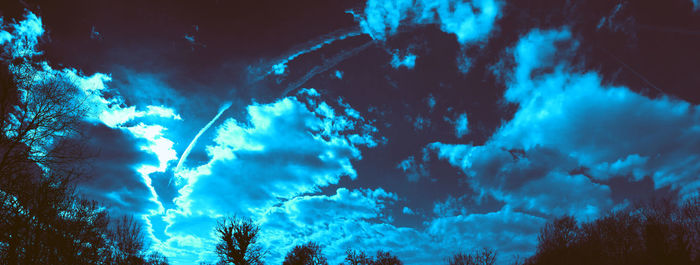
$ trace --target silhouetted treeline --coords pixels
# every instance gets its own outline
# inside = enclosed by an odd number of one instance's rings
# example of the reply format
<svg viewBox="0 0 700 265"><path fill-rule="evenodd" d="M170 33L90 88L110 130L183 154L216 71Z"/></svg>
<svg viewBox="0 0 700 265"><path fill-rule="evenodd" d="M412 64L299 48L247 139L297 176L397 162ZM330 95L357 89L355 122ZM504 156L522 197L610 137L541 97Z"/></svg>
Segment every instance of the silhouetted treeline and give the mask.
<svg viewBox="0 0 700 265"><path fill-rule="evenodd" d="M0 264L122 264L137 265L144 264L161 265L168 264L167 258L158 253L148 251L141 224L130 217L114 218L109 216L104 207L93 201L83 198L76 190L76 183L86 177L82 170L89 155L84 152L79 126L86 111L81 95L72 80L38 71L36 67L25 63L15 64L1 63L0 69Z"/></svg>
<svg viewBox="0 0 700 265"><path fill-rule="evenodd" d="M664 264L673 265L700 264L700 199L696 196L679 204L667 199L654 201L629 209L613 212L592 222L579 222L570 216L561 217L545 225L538 236L538 245L536 254L523 263L530 265L569 264L616 264L621 265L630 264L641 265Z"/></svg>

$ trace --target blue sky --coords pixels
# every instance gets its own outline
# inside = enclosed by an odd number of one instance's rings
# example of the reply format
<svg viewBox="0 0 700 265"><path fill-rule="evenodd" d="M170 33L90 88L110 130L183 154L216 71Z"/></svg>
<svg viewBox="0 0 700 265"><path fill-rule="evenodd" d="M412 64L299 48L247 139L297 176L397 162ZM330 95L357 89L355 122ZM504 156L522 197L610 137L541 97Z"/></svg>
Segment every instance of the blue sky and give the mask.
<svg viewBox="0 0 700 265"><path fill-rule="evenodd" d="M33 66L48 74L68 76L81 90L88 110L82 126L96 155L89 178L79 184L80 193L102 202L111 213L136 215L144 224L153 248L165 254L174 265L215 261L213 228L217 218L234 214L252 217L261 227L261 244L268 249L267 263L280 263L285 253L299 243L319 242L332 265L341 263L346 249L390 250L407 264L437 264L453 253L481 247L493 247L499 252L499 265L534 252L540 226L559 215L572 215L581 220L592 220L609 211L654 197L688 198L700 191L700 76L697 1L682 0L656 3L593 1L527 4L500 0L371 0L363 1L307 1L288 3L265 1L255 4L204 2L182 4L130 1L68 5L34 0L1 5L0 46L16 66Z"/></svg>

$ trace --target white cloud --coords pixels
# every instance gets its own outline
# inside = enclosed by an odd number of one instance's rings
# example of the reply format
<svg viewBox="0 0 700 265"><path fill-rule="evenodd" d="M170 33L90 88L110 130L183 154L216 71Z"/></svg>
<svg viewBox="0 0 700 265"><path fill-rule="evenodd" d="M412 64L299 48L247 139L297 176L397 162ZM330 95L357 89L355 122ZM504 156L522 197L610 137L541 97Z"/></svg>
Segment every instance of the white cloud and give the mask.
<svg viewBox="0 0 700 265"><path fill-rule="evenodd" d="M262 216L268 209L284 199L291 199L301 194L317 192L322 187L337 183L341 176L357 177L350 161L362 158L356 145L371 145L372 135L377 130L367 126L361 116L354 117L347 112L348 105L344 103L347 115L337 112L327 103L317 100L316 91L308 89L299 93L299 98L287 97L268 104L253 104L247 107L248 121L241 121L231 118L225 121L217 128L213 143L206 148L210 161L206 164L190 168L183 167L178 174L183 185L175 202L178 208L167 211L166 221L170 224L166 232L169 238L163 238L175 259L191 260L199 255L182 250L183 244L189 244L188 248L201 245L192 251L203 253L201 259L211 255L213 238L208 236L216 218L222 215L237 213L247 215ZM368 141L358 142L357 137Z"/></svg>
<svg viewBox="0 0 700 265"><path fill-rule="evenodd" d="M458 43L463 44L485 40L494 27L495 22L500 16L502 2L494 0L485 0L463 1L440 0L436 1L424 0L369 0L362 15L357 17L364 32L368 34L373 38L379 40L384 40L389 36L397 33L402 24L437 24L444 32L456 35Z"/></svg>
<svg viewBox="0 0 700 265"><path fill-rule="evenodd" d="M564 30L541 31L535 30L522 39L516 47L514 54L517 64L514 76L505 95L506 100L519 105L519 109L511 120L502 127L492 140L506 146L526 150L538 146L556 149L575 158L582 165L596 170L593 178L606 179L613 174L630 176L638 180L643 176L652 176L657 188L668 186L678 190L684 195L695 194L700 186L697 176L700 172L700 157L694 150L700 149L700 116L699 107L683 101L663 96L653 99L638 94L625 87L603 86L600 76L593 72L577 72L565 61L559 61L562 50L554 47L555 43L566 43L572 50L578 46L568 31ZM552 72L530 78L534 70L552 67ZM613 171L607 174L599 171L606 168Z"/></svg>
<svg viewBox="0 0 700 265"><path fill-rule="evenodd" d="M596 218L613 207L610 187L599 183L616 175L637 180L651 175L657 188L670 187L680 192L681 196L696 194L700 185L697 177L700 173L700 157L694 152L700 148L700 109L688 103L663 96L653 99L642 96L624 87L604 86L596 73L576 71L566 60L578 46L568 29L557 30L534 30L522 37L512 50L517 66L508 76L505 100L518 105L518 109L513 118L502 125L484 145L476 145L432 143L428 146L437 152L438 156L463 170L472 189L480 196L490 196L505 203L505 208L517 212L525 212L549 218L566 214L585 220ZM450 213L465 213L462 209Z"/></svg>
<svg viewBox="0 0 700 265"><path fill-rule="evenodd" d="M378 250L388 250L399 257L406 264L433 264L443 261L447 256L466 249L481 247L493 247L499 250L499 264L508 264L512 255L526 253L533 250L536 243L536 236L545 219L505 209L490 213L443 216L427 221L424 229L401 227L392 224L391 219L384 211L387 205L393 204L400 198L396 195L380 189L372 190L368 189L352 190L341 188L332 195L313 195L296 197L271 208L265 214L261 222L264 241L272 251L268 263L280 263L285 253L294 246L310 241L318 242L322 246L331 264L341 263L345 255L345 250L349 248L363 250L369 253L374 253ZM415 214L410 208L404 207L402 213L407 214Z"/></svg>
<svg viewBox="0 0 700 265"><path fill-rule="evenodd" d="M36 51L36 46L39 42L39 38L44 34L44 31L41 18L37 16L33 13L28 11L22 20L17 23L12 23L8 25L4 25L0 17L0 45L5 46L5 53L10 55L12 58L29 57L41 54L41 52Z"/></svg>
<svg viewBox="0 0 700 265"><path fill-rule="evenodd" d="M498 264L509 264L514 255L527 256L534 253L537 240L537 235L541 226L545 223L545 219L523 213L513 211L508 208L504 208L499 211L482 214L459 215L437 218L430 223L426 231L432 236L438 238L436 244L447 247L439 253L445 253L445 256L470 249L486 247L497 249L498 253Z"/></svg>

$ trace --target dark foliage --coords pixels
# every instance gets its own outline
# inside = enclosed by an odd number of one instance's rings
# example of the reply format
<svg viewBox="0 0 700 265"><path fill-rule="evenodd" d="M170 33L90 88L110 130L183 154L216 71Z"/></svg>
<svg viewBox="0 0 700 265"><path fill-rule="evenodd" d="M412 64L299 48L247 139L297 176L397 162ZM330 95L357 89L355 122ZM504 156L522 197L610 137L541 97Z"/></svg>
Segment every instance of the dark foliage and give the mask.
<svg viewBox="0 0 700 265"><path fill-rule="evenodd" d="M286 256L283 265L328 265L327 258L323 255L321 246L314 242L309 242L303 245L295 246Z"/></svg>

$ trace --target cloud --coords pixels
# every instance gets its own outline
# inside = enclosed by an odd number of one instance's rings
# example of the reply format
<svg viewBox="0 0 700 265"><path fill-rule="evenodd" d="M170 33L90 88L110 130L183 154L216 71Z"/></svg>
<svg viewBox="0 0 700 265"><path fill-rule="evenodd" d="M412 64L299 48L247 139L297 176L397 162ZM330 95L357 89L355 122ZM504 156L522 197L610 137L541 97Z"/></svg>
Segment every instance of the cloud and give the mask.
<svg viewBox="0 0 700 265"><path fill-rule="evenodd" d="M388 250L397 255L407 264L433 264L452 254L472 248L483 247L499 247L500 264L507 264L512 255L532 252L536 243L536 236L545 219L505 209L494 212L479 214L465 214L440 217L427 221L424 229L398 227L387 221L377 222L373 220L387 218L383 210L387 204L392 204L397 198L396 194L388 193L381 189L373 190L355 190L351 191L341 188L333 195L301 196L285 202L267 212L262 222L263 231L266 244L277 247L279 253L272 253L269 263L279 263L286 250L277 246L292 246L310 241L317 242L326 247L324 251L333 263L340 263L347 248L362 249L370 253L380 250ZM414 214L410 208L404 207L403 214Z"/></svg>
<svg viewBox="0 0 700 265"><path fill-rule="evenodd" d="M429 94L429 95L425 100L426 103L429 108L430 113L431 112L435 110L434 109L436 105L436 98L432 95L434 94Z"/></svg>
<svg viewBox="0 0 700 265"><path fill-rule="evenodd" d="M25 60L15 60L10 63L10 69L15 74L32 74L31 78L64 78L75 85L78 93L74 101L87 109L83 119L82 132L91 137L84 142L87 152L97 155L90 164L90 178L78 184L78 188L87 196L102 201L113 214L133 214L145 221L145 229L149 232L153 231L150 220L146 216L164 213L164 209L150 175L157 172L163 173L177 156L167 127L155 123L165 120L182 120L174 108L161 104L144 104L140 106L131 106L120 94L120 90L107 86L112 79L110 74L96 73L88 76L79 70L71 68L55 69L45 61L32 62L26 58L42 53L35 50L39 38L44 32L40 18L29 11L24 21L9 26L3 25L0 34L5 54L15 57L25 57Z"/></svg>
<svg viewBox="0 0 700 265"><path fill-rule="evenodd" d="M397 69L401 67L404 67L408 69L413 69L415 65L415 61L417 57L416 55L409 52L407 52L403 55L400 55L398 50L397 50L392 54L392 58L391 65L394 69Z"/></svg>
<svg viewBox="0 0 700 265"><path fill-rule="evenodd" d="M402 25L417 25L438 24L443 32L456 35L458 43L463 44L481 41L485 40L493 29L495 22L500 16L502 3L495 0L456 1L444 0L433 1L425 0L368 0L363 13L356 16L364 33L369 35L376 40L385 40L390 36L397 33Z"/></svg>
<svg viewBox="0 0 700 265"><path fill-rule="evenodd" d="M288 55L278 58L274 64L265 66L261 69L254 67L250 69L253 75L258 75L256 79L261 79L271 74L278 75L284 75L286 72L287 64L300 56L313 52L322 48L325 46L335 42L361 35L362 34L355 29L353 30L341 30L327 34L316 39L307 42L292 50ZM260 73L261 70L265 73Z"/></svg>
<svg viewBox="0 0 700 265"><path fill-rule="evenodd" d="M514 255L533 250L536 243L536 237L540 227L545 222L542 218L505 209L490 213L445 216L426 221L426 227L421 229L395 226L384 209L401 199L396 194L388 192L380 188L374 190L368 189L348 190L340 187L333 195L310 195L296 197L269 209L261 221L264 242L272 249L267 263L281 263L284 254L293 246L313 240L323 246L330 263L340 263L345 255L345 250L349 248L363 250L369 253L374 253L378 250L388 250L398 256L407 264L434 264L454 253L477 247L498 247L503 265ZM407 214L414 214L410 208L404 207L402 213Z"/></svg>
<svg viewBox="0 0 700 265"><path fill-rule="evenodd" d="M425 177L429 176L429 172L426 165L423 163L416 162L414 156L409 156L408 158L400 162L397 166L398 169L400 169L406 173L409 182L417 182L421 177Z"/></svg>
<svg viewBox="0 0 700 265"><path fill-rule="evenodd" d="M388 223L387 216L384 209L388 204L392 204L399 198L396 194L388 192L380 188L373 190L369 189L349 190L340 187L333 195L316 195L296 197L270 209L265 215L261 222L265 243L273 247L268 263L280 263L287 249L278 247L284 245L288 248L310 241L315 241L322 245L330 263L341 263L347 248L362 249L372 254L380 249L389 250L399 255L406 262L410 262L411 256L416 256L417 250L428 247L430 239L426 234L411 228L396 227ZM414 242L411 244L405 244L400 242Z"/></svg>
<svg viewBox="0 0 700 265"><path fill-rule="evenodd" d="M366 123L362 117L338 112L325 102L321 101L315 90L308 89L301 92L298 97L287 97L268 104L255 103L247 107L247 121L239 121L230 117L217 127L213 143L206 147L210 161L203 165L189 167L185 164L177 174L181 187L178 197L174 200L177 207L168 211L164 219L168 224L164 239L166 252L172 253L175 260L189 261L210 258L214 240L209 235L217 217L235 213L247 215L260 216L281 200L290 199L303 194L319 192L319 188L338 183L341 176L357 177L350 161L362 158L358 146L375 144L373 135L376 129ZM347 105L344 113L352 113L351 108ZM185 245L190 250L182 249Z"/></svg>
<svg viewBox="0 0 700 265"><path fill-rule="evenodd" d="M412 124L413 127L416 132L429 128L431 124L431 122L430 118L422 116L420 114L414 118L408 115L404 116L404 119Z"/></svg>
<svg viewBox="0 0 700 265"><path fill-rule="evenodd" d="M602 183L613 177L626 177L636 181L651 175L657 188L670 187L684 196L696 194L700 183L696 176L700 174L699 157L694 150L700 149L700 113L698 107L682 101L664 96L652 99L638 94L627 88L604 85L597 73L578 70L567 61L579 45L565 27L557 30L533 30L524 36L510 49L517 65L511 70L505 70L507 87L504 97L507 102L516 104L518 108L512 119L506 122L482 145L433 143L428 147L451 164L462 169L470 186L479 197L490 196L505 203L505 208L520 213L526 213L545 218L569 214L585 220L596 218L614 206L611 196L612 188Z"/></svg>
<svg viewBox="0 0 700 265"><path fill-rule="evenodd" d="M452 120L446 117L444 119L454 125L455 129L455 134L457 138L461 138L469 133L469 125L466 113L461 113L455 118L457 119Z"/></svg>
<svg viewBox="0 0 700 265"><path fill-rule="evenodd" d="M90 36L91 39L96 40L102 40L103 38L102 34L95 29L97 28L93 25L91 29Z"/></svg>
<svg viewBox="0 0 700 265"><path fill-rule="evenodd" d="M482 214L459 215L437 218L430 223L427 229L430 235L439 238L435 244L447 247L441 251L445 256L471 249L485 247L496 248L499 254L498 264L509 264L514 255L526 256L534 253L537 240L537 235L541 226L545 223L545 219L506 208L499 211Z"/></svg>
<svg viewBox="0 0 700 265"><path fill-rule="evenodd" d="M3 24L2 18L0 18L0 45L4 45L4 53L9 55L13 58L30 57L41 54L41 52L36 51L36 47L39 41L39 38L45 33L41 18L28 10L23 19L17 23L12 23L8 25Z"/></svg>
<svg viewBox="0 0 700 265"><path fill-rule="evenodd" d="M335 71L334 72L333 76L338 79L341 80L343 79L343 75L344 75L343 71L337 70Z"/></svg>
<svg viewBox="0 0 700 265"><path fill-rule="evenodd" d="M96 154L90 164L89 176L86 180L79 183L78 189L89 198L98 200L105 204L111 212L119 214L128 214L139 213L144 214L150 211L157 211L162 207L153 196L149 187L145 182L143 177L137 168L142 164L158 164L158 159L156 155L144 153L138 146L147 144L146 140L137 138L119 129L110 128L102 124L93 124L85 123L82 130L85 134L90 136L85 143L87 152Z"/></svg>
<svg viewBox="0 0 700 265"><path fill-rule="evenodd" d="M700 147L699 132L700 118L699 106L663 95L653 99L638 94L625 87L605 86L596 72L578 72L564 61L560 61L562 49L557 49L555 43L569 45L563 51L575 49L576 45L567 29L546 31L533 31L520 41L513 51L517 66L505 96L505 100L520 105L512 121L505 124L493 138L494 142L520 149L529 149L537 146L557 149L575 158L581 165L592 169L593 178L604 180L616 175L628 176L637 180L644 176L652 176L657 188L669 186L684 195L695 193L700 185L696 177L700 172L696 162L700 162L700 156L693 151ZM539 75L534 74L543 69L550 69ZM605 173L605 168L614 170Z"/></svg>

